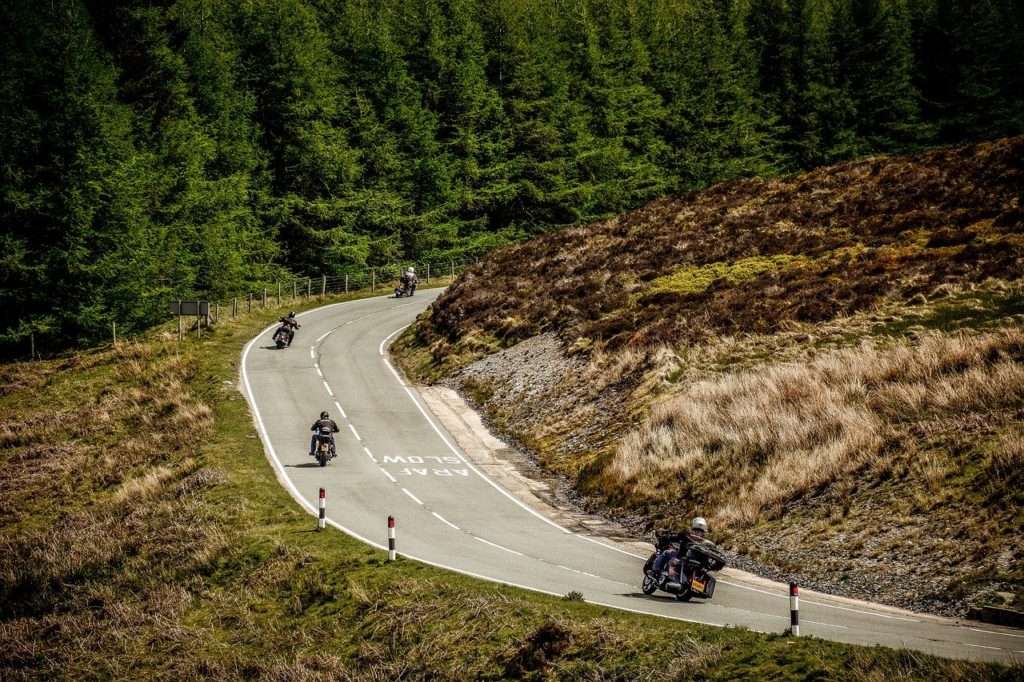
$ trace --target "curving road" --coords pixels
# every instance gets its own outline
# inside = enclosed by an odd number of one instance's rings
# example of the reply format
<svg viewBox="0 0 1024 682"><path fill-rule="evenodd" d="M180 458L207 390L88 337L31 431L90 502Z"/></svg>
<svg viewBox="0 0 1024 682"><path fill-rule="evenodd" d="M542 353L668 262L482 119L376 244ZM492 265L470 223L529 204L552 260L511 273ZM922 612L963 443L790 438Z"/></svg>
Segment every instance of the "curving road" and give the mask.
<svg viewBox="0 0 1024 682"><path fill-rule="evenodd" d="M379 549L386 545L386 516L393 515L398 520L398 550L404 556L480 578L556 595L579 591L589 603L717 626L737 625L764 632L781 632L789 625L788 588L733 571L721 578L713 601L681 604L666 596L643 596L638 587L644 557L632 548L561 527L525 505L487 478L462 452L426 408L413 387L406 385L385 356L388 341L415 318L441 290L423 291L413 299L374 298L326 306L300 314L302 325L291 348L277 352L270 339L274 327L269 327L247 345L242 355L241 379L268 456L280 480L298 502L315 514L319 487L328 490L328 523ZM1024 633L1008 628L928 616L805 591L801 595L801 634L850 643L905 647L947 657L1011 662L1024 659ZM309 426L325 408L343 429L336 437L339 456L323 469L308 456Z"/></svg>

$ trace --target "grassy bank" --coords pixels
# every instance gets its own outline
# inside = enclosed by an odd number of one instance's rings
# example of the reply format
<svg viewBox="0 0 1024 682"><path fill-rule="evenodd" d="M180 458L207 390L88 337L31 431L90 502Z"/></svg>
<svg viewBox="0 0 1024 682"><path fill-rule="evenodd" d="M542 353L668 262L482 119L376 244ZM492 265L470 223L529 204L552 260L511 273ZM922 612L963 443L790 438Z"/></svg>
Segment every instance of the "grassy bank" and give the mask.
<svg viewBox="0 0 1024 682"><path fill-rule="evenodd" d="M865 159L783 179L752 179L652 202L640 210L505 249L467 271L393 347L406 373L422 382L449 380L469 396L506 435L528 448L543 467L566 478L589 507L632 522L640 530L677 525L698 514L709 518L718 538L767 576L793 575L816 588L920 610L960 616L985 603L1024 605L1024 499L1021 495L1021 422L1024 415L1024 214L1022 207L1024 137L906 156ZM873 578L880 562L905 578L877 587Z"/></svg>
<svg viewBox="0 0 1024 682"><path fill-rule="evenodd" d="M313 522L276 482L237 386L239 353L246 342L281 312L272 309L245 319L223 323L203 339L178 343L160 336L46 361L2 366L0 402L0 678L36 678L401 679L706 679L827 677L853 679L1013 679L1021 670L941 660L911 653L705 627L638 616L479 582L405 561L389 565L382 554L336 532L312 533Z"/></svg>

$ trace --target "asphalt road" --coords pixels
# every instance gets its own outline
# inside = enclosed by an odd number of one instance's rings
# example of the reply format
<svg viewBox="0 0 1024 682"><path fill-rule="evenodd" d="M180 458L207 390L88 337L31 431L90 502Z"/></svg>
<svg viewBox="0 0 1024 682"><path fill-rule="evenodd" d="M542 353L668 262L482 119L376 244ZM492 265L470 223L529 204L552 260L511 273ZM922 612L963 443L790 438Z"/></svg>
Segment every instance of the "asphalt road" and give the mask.
<svg viewBox="0 0 1024 682"><path fill-rule="evenodd" d="M713 601L681 603L662 593L646 597L639 589L644 556L629 547L560 527L491 482L464 454L427 409L414 388L405 384L386 357L387 345L440 291L421 291L413 298L373 298L321 307L300 315L301 326L290 349L275 350L270 326L246 346L242 358L242 383L267 453L280 481L303 506L315 513L319 487L327 489L327 522L370 545L385 548L387 515L397 518L397 545L400 555L472 576L560 596L575 589L590 603L665 617L720 626L735 625L765 632L782 632L789 624L788 587L737 574L720 579ZM800 614L801 634L850 643L904 647L947 657L1003 661L1024 660L1024 633L1018 630L924 615L803 591ZM339 456L322 469L307 454L311 423L326 409L343 430L336 437Z"/></svg>

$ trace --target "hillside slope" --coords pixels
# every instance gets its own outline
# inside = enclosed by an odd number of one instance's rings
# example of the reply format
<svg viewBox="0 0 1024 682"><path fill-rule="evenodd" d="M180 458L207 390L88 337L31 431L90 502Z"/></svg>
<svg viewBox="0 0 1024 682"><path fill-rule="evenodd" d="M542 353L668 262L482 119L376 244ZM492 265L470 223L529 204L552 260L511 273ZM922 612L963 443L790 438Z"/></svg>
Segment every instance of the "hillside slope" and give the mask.
<svg viewBox="0 0 1024 682"><path fill-rule="evenodd" d="M1024 137L905 157L869 158L783 179L738 181L679 197L660 199L633 213L504 249L465 274L395 346L406 372L422 381L449 380L482 406L494 425L530 449L544 467L568 477L587 505L633 519L639 529L675 523L699 512L711 518L717 537L740 554L739 562L773 576L796 576L823 589L951 614L964 614L972 604L1004 598L1020 602L1024 529L1024 419L1024 208ZM896 576L878 584L879 569Z"/></svg>

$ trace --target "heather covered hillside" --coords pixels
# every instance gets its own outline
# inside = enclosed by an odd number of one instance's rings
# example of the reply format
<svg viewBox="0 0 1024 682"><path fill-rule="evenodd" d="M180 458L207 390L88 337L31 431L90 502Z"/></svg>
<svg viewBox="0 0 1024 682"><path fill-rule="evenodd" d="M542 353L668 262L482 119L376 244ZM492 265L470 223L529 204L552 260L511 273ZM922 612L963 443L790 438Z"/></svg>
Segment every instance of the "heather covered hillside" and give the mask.
<svg viewBox="0 0 1024 682"><path fill-rule="evenodd" d="M404 335L395 349L408 372L421 380L451 382L483 407L492 423L530 449L544 466L565 476L585 504L631 519L639 530L673 523L699 512L711 518L719 539L741 554L740 563L770 575L793 574L833 591L871 597L879 564L901 576L873 596L905 606L960 614L979 602L1019 599L1024 583L1024 478L1024 292L1024 137L910 156L869 158L782 179L743 180L653 202L634 212L501 250L466 274Z"/></svg>

